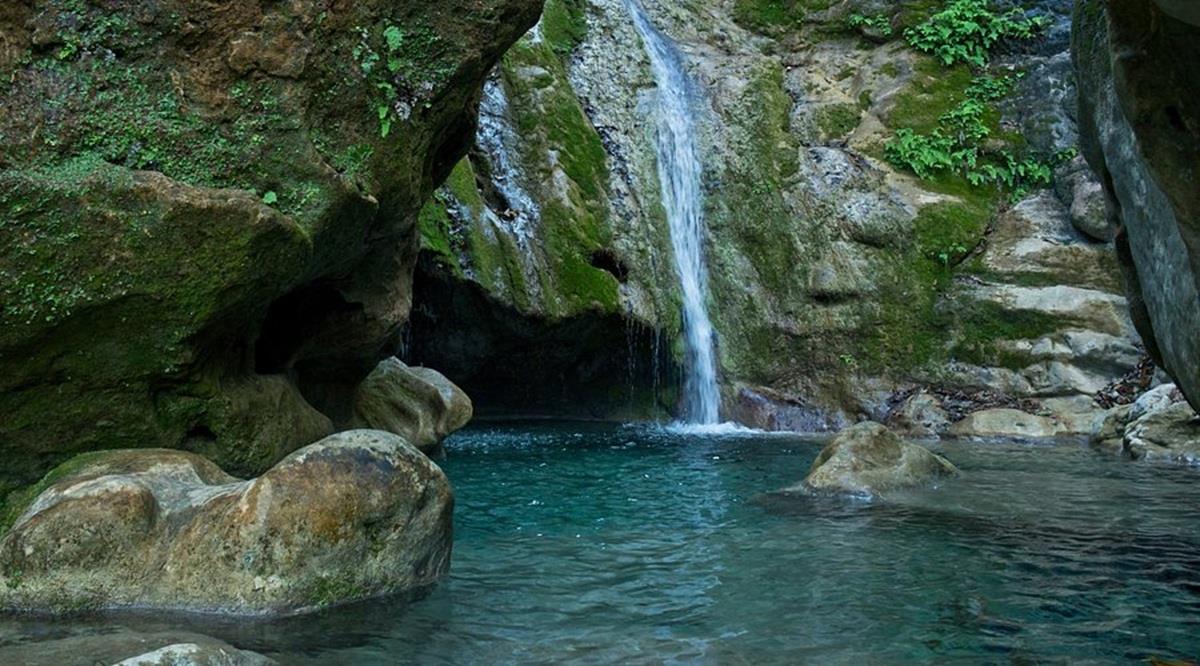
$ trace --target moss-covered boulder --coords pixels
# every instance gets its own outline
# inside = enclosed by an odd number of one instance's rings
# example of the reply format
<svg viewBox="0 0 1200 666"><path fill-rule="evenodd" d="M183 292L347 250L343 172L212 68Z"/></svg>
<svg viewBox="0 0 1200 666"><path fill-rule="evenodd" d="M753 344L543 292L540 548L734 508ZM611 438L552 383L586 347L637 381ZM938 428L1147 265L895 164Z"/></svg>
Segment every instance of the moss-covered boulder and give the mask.
<svg viewBox="0 0 1200 666"><path fill-rule="evenodd" d="M905 441L881 424L868 421L843 430L818 456L803 482L781 492L850 495L871 497L889 492L923 485L958 473L957 468L944 458L920 446Z"/></svg>
<svg viewBox="0 0 1200 666"><path fill-rule="evenodd" d="M449 568L453 498L447 478L437 466L404 439L388 433L364 430L341 433L295 452L257 479L241 482L195 454L162 449L109 451L86 454L54 470L16 510L20 514L0 545L0 609L56 611L132 607L249 614L292 613L411 589L434 582Z"/></svg>
<svg viewBox="0 0 1200 666"><path fill-rule="evenodd" d="M260 473L282 456L330 432L329 413L384 356L408 313L417 247L417 214L429 193L443 180L470 144L482 80L505 49L535 22L540 0L453 0L449 2L259 3L230 6L168 0L121 3L33 0L0 9L0 206L0 433L0 494L31 481L75 452L122 447L180 447L204 452L238 474Z"/></svg>

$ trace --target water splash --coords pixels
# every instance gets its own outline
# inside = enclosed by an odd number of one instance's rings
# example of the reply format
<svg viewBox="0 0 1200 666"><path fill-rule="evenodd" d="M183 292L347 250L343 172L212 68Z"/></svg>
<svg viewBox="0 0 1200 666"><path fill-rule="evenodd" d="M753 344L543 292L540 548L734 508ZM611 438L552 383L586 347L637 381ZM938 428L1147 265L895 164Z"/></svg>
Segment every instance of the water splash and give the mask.
<svg viewBox="0 0 1200 666"><path fill-rule="evenodd" d="M693 112L693 84L686 74L681 56L673 42L652 24L637 0L626 0L626 4L650 60L658 91L655 114L658 173L683 299L683 330L685 345L684 419L690 424L709 425L719 423L719 392L716 374L714 332L705 304L707 293L707 275L704 257L704 232L702 178Z"/></svg>

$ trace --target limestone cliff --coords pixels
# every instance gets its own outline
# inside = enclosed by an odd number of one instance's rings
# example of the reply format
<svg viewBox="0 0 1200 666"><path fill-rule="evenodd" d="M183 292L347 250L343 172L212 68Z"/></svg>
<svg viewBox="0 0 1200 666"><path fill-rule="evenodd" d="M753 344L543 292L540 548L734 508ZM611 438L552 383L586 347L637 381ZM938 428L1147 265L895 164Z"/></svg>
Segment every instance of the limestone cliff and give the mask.
<svg viewBox="0 0 1200 666"><path fill-rule="evenodd" d="M1135 366L1140 355L1127 319L1095 185L1078 159L1060 164L1056 187L1018 197L950 175L918 179L886 161L884 147L900 128L928 130L963 101L981 70L961 64L948 67L908 46L901 35L944 3L843 1L680 3L649 0L642 3L661 29L678 43L690 75L701 88L711 313L718 332L726 414L755 426L804 429L832 427L863 414L883 419L905 387L915 384L1033 399L1032 409L1092 409L1090 395ZM520 334L536 341L553 322L596 316L623 316L634 328L677 339L679 301L655 169L650 108L656 91L650 67L623 0L550 0L544 21L506 57L490 84L497 98L469 160L429 209L422 274L451 295L422 303L414 324L464 329L522 312ZM994 140L1031 154L1067 154L1076 144L1073 85L1068 52L1069 2L1038 3L1051 25L1034 41L1004 44L989 71L1011 73L1015 89L985 118ZM414 335L415 356L441 366L465 347L505 349L501 343L430 347L431 336ZM493 352L448 372L458 382L488 366ZM622 356L628 339L612 326L607 348ZM551 363L536 344L521 357ZM853 27L853 16L869 16L876 28Z"/></svg>
<svg viewBox="0 0 1200 666"><path fill-rule="evenodd" d="M0 265L0 448L5 460L0 492L31 480L75 452L109 448L176 447L203 453L234 474L260 473L288 453L331 432L349 412L354 386L395 349L397 331L408 315L418 242L416 215L430 192L445 179L471 143L483 80L501 54L537 21L540 0L406 2L402 0L249 2L19 0L0 7Z"/></svg>

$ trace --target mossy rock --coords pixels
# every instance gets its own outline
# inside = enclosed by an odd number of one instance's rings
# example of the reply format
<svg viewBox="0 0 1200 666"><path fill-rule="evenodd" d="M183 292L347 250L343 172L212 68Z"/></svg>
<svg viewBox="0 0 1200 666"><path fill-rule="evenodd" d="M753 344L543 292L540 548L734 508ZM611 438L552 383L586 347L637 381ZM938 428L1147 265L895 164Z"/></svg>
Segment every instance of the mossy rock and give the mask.
<svg viewBox="0 0 1200 666"><path fill-rule="evenodd" d="M542 5L535 0L492 0L413 6L375 0L324 10L306 5L247 6L224 12L180 0L130 3L118 11L85 2L40 0L0 12L0 106L11 112L0 114L0 412L0 450L8 462L0 477L0 492L28 484L76 452L119 447L190 447L204 450L237 471L260 472L288 452L326 433L327 412L374 366L406 317L421 205L468 148L481 82L506 48L534 23ZM248 399L242 389L267 383L275 404ZM203 39L177 38L185 28Z"/></svg>

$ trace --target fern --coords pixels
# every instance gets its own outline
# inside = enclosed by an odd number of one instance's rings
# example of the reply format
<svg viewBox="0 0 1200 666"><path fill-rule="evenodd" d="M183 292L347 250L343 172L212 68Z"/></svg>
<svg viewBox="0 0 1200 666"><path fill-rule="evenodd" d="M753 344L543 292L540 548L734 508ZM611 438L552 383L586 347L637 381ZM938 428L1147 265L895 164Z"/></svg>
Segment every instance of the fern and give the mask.
<svg viewBox="0 0 1200 666"><path fill-rule="evenodd" d="M1036 35L1050 23L1045 17L1026 18L1019 9L1000 13L991 7L989 0L950 0L943 10L933 15L923 23L906 29L904 36L912 48L932 55L948 66L960 63L967 63L978 68L984 68L991 51L1004 40L1028 39Z"/></svg>

